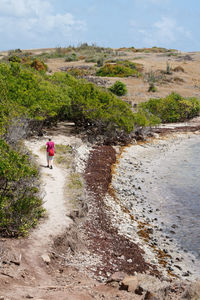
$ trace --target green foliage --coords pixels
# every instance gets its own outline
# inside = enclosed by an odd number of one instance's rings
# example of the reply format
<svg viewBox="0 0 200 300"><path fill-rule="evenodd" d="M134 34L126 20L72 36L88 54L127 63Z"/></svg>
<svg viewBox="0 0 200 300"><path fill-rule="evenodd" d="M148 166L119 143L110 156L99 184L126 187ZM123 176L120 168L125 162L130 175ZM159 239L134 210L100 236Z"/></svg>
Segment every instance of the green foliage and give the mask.
<svg viewBox="0 0 200 300"><path fill-rule="evenodd" d="M37 59L34 59L30 64L31 67L38 71L42 71L46 72L47 70L47 66L44 62Z"/></svg>
<svg viewBox="0 0 200 300"><path fill-rule="evenodd" d="M165 98L153 99L153 98L146 102L140 104L140 108L144 109L143 110L148 112L159 118L163 123L176 122L184 121L199 115L200 109L200 101L195 98L191 98L185 99L178 94L174 93L171 93L170 95Z"/></svg>
<svg viewBox="0 0 200 300"><path fill-rule="evenodd" d="M56 73L51 76L46 75L20 65L16 63L6 64L1 63L0 66L0 93L6 99L0 105L0 112L3 117L0 123L1 126L0 131L5 131L5 123L14 118L23 118L40 121L73 120L77 126L85 127L89 126L98 128L103 133L119 130L123 132L129 133L134 130L134 125L136 121L135 117L128 104L122 101L115 96L104 89L98 87L91 83L82 80L78 80L71 76L63 72ZM124 85L117 83L118 93L124 92ZM122 61L126 68L127 64L134 69L136 65L126 61Z"/></svg>
<svg viewBox="0 0 200 300"><path fill-rule="evenodd" d="M10 56L8 60L11 62L15 62L20 63L21 62L21 58L15 55L11 55L13 56Z"/></svg>
<svg viewBox="0 0 200 300"><path fill-rule="evenodd" d="M104 64L104 58L102 55L99 59L98 57L97 63L97 67L102 67Z"/></svg>
<svg viewBox="0 0 200 300"><path fill-rule="evenodd" d="M39 73L23 67L16 63L13 63L9 65L5 64L0 64L0 90L4 89L5 95L4 95L7 99L7 104L11 107L17 107L18 116L23 115L29 118L33 118L39 120L44 120L51 117L57 117L63 114L64 116L69 115L69 110L70 102L69 98L67 94L67 87L65 86L60 87L60 84L53 82L53 78L49 79L48 77L43 75Z"/></svg>
<svg viewBox="0 0 200 300"><path fill-rule="evenodd" d="M66 71L67 71L67 73L75 77L81 77L89 75L93 72L92 68L90 69L88 68L84 68L68 67Z"/></svg>
<svg viewBox="0 0 200 300"><path fill-rule="evenodd" d="M78 58L76 53L72 53L72 54L67 55L65 59L66 62L77 61L78 61Z"/></svg>
<svg viewBox="0 0 200 300"><path fill-rule="evenodd" d="M107 63L102 67L98 70L97 70L96 74L97 76L116 77L122 77L137 76L137 77L141 76L141 75L137 68L136 64L133 63L128 61L119 61L113 64Z"/></svg>
<svg viewBox="0 0 200 300"><path fill-rule="evenodd" d="M1 139L0 142L0 230L1 234L6 235L16 236L25 234L31 227L35 225L43 213L42 202L38 195L37 178L37 169L31 166L30 161L26 155L21 155L11 148L6 142Z"/></svg>
<svg viewBox="0 0 200 300"><path fill-rule="evenodd" d="M148 92L156 92L157 90L157 89L152 81L149 85Z"/></svg>
<svg viewBox="0 0 200 300"><path fill-rule="evenodd" d="M126 132L131 132L134 127L134 115L130 108L128 104L121 100L115 97L113 94L109 93L105 90L95 87L93 84L79 81L77 81L74 87L71 92L72 106L72 110L73 120L77 123L75 124L83 126L90 125L95 125L102 128L105 132L109 128L118 128L123 130Z"/></svg>
<svg viewBox="0 0 200 300"><path fill-rule="evenodd" d="M111 92L118 96L122 96L126 94L127 93L127 89L125 84L120 81L116 81L109 89Z"/></svg>

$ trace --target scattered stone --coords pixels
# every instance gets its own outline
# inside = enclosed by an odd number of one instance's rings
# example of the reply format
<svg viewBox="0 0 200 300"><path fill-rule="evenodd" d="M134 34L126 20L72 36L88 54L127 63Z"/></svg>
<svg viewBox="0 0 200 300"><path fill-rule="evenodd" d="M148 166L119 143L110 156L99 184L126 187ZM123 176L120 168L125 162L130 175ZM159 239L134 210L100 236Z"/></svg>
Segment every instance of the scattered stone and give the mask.
<svg viewBox="0 0 200 300"><path fill-rule="evenodd" d="M13 256L10 261L10 262L15 264L16 265L20 265L21 261L21 257L22 257L20 253L17 257L17 255L13 255Z"/></svg>
<svg viewBox="0 0 200 300"><path fill-rule="evenodd" d="M170 283L165 281L161 281L156 277L145 274L138 274L139 285L142 290L147 293L148 291L151 295L152 292L153 296L155 294L158 299L164 299L166 287L167 289L170 285ZM147 299L151 299L151 298L144 298Z"/></svg>
<svg viewBox="0 0 200 300"><path fill-rule="evenodd" d="M177 228L179 227L175 224L174 223L171 227L175 229L176 228Z"/></svg>
<svg viewBox="0 0 200 300"><path fill-rule="evenodd" d="M186 294L190 296L190 298L188 296L188 299L196 299L200 299L200 280L198 280L198 281L191 284L191 285L186 292Z"/></svg>
<svg viewBox="0 0 200 300"><path fill-rule="evenodd" d="M157 298L155 294L148 291L147 291L144 297L145 300L159 300L161 299Z"/></svg>
<svg viewBox="0 0 200 300"><path fill-rule="evenodd" d="M190 272L188 270L187 272L185 272L181 275L185 277L186 277L190 275Z"/></svg>
<svg viewBox="0 0 200 300"><path fill-rule="evenodd" d="M77 218L79 217L79 210L74 210L70 212L69 216L73 221Z"/></svg>
<svg viewBox="0 0 200 300"><path fill-rule="evenodd" d="M135 292L135 291L138 287L138 278L135 276L126 276L123 280L121 284L121 289L128 290L130 292Z"/></svg>
<svg viewBox="0 0 200 300"><path fill-rule="evenodd" d="M116 281L114 282L119 282L123 281L124 278L128 276L126 273L122 272L117 272L113 273L109 279L107 280L108 284L110 282Z"/></svg>
<svg viewBox="0 0 200 300"><path fill-rule="evenodd" d="M177 268L180 270L182 270L182 268L180 266L176 265L173 266Z"/></svg>
<svg viewBox="0 0 200 300"><path fill-rule="evenodd" d="M51 260L48 254L44 254L41 256L43 260L46 264L48 264L52 261Z"/></svg>
<svg viewBox="0 0 200 300"><path fill-rule="evenodd" d="M27 294L26 298L29 299L33 299L34 297L29 294Z"/></svg>

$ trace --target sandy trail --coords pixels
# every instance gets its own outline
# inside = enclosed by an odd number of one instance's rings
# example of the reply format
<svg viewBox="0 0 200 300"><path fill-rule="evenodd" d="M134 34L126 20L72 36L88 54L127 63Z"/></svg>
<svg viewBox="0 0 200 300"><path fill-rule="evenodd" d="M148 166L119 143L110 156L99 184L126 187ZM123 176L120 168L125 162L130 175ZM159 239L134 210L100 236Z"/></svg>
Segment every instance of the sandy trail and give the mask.
<svg viewBox="0 0 200 300"><path fill-rule="evenodd" d="M66 195L65 190L70 173L70 169L60 167L53 163L53 169L46 168L46 151L41 151L41 147L45 145L48 140L46 136L42 138L36 138L25 141L25 146L36 156L36 160L40 168L41 190L43 201L43 206L46 210L46 217L40 220L36 228L33 229L25 239L19 239L14 241L14 253L19 253L21 256L21 262L19 266L16 266L16 270L11 270L14 280L6 284L4 291L9 300L26 298L26 295L30 293L36 299L42 297L42 299L54 299L59 289L59 284L53 270L53 274L50 267L43 261L42 256L51 253L51 246L55 237L63 234L73 221L68 216L70 211L69 196ZM79 139L73 136L65 135L67 132L60 134L55 133L50 133L55 144L70 145L75 147L79 147L81 142ZM49 297L49 290L48 286L56 286L56 290L51 291L54 294L53 298ZM3 291L3 287L0 287L0 296ZM63 295L60 299L65 299Z"/></svg>
<svg viewBox="0 0 200 300"><path fill-rule="evenodd" d="M69 226L72 221L67 215L67 200L64 194L64 187L70 172L66 169L62 169L54 164L52 170L46 167L46 153L40 149L47 143L47 138L41 139L33 139L25 142L26 147L36 155L36 159L40 167L41 173L41 179L42 185L41 190L44 202L43 206L46 210L46 217L39 222L38 226L34 229L32 231L26 240L24 246L21 250L22 258L20 269L26 269L28 268L31 273L34 280L34 285L39 285L39 281L47 284L51 284L52 281L51 276L48 276L42 258L43 254L48 254L51 244L56 236L63 233L65 229ZM62 136L56 136L54 140L57 144L59 143L68 144L70 140Z"/></svg>
<svg viewBox="0 0 200 300"><path fill-rule="evenodd" d="M36 264L33 268L35 267L36 274L44 273L42 272L42 268L39 268L41 257L43 254L48 253L48 249L52 242L54 237L58 235L63 233L65 229L69 226L72 221L67 215L67 204L66 198L64 194L64 187L70 172L66 169L62 169L54 164L52 169L46 168L46 153L43 151L41 151L41 147L45 145L47 139L33 139L25 142L26 147L34 153L37 157L37 161L40 166L41 170L42 191L44 204L44 208L46 209L46 213L47 217L40 221L36 229L34 229L28 238L28 249L26 249L24 254L26 260L32 259L31 261L35 260ZM57 136L54 140L57 145L61 140L63 143L63 138ZM64 142L67 144L67 137Z"/></svg>
<svg viewBox="0 0 200 300"><path fill-rule="evenodd" d="M29 239L39 240L41 246L41 243L45 245L54 237L62 232L70 223L71 219L66 216L66 203L63 190L64 190L64 186L68 176L69 175L67 170L62 169L54 164L52 170L46 167L46 153L40 151L41 147L45 144L46 140L39 141L32 141L26 142L26 146L35 154L38 156L37 160L41 167L41 175L44 197L44 207L47 211L48 217L43 223L34 230Z"/></svg>

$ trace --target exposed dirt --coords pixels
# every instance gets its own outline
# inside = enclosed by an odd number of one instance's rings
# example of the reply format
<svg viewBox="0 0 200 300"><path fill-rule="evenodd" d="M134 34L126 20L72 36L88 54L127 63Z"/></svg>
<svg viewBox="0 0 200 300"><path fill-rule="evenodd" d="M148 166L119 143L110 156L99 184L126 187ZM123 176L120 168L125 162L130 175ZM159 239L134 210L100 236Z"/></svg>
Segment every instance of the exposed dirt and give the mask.
<svg viewBox="0 0 200 300"><path fill-rule="evenodd" d="M106 286L92 278L94 271L89 268L84 268L84 263L87 258L85 255L82 263L79 254L79 250L88 252L88 259L93 255L95 251L101 252L105 250L105 258L108 252L115 247L112 243L116 237L112 231L106 236L109 224L106 224L105 228L96 228L96 234L100 230L105 231L105 236L102 241L108 237L108 242L102 243L101 247L97 247L96 243L96 239L92 237L94 227L89 225L88 221L85 223L81 221L83 232L78 234L83 236L88 234L87 241L83 243L77 239L77 233L69 235L70 229L66 231L67 227L74 221L65 215L70 215L69 200L64 192L64 185L66 184L69 172L55 165L52 170L45 167L46 163L46 157L45 153L40 151L41 147L47 142L45 138L27 141L26 145L32 152L38 156L37 160L41 168L41 174L44 196L44 206L47 210L48 216L32 231L28 237L19 239L1 239L0 296L4 297L9 300L30 298L37 299L89 299L133 299L132 295L125 291L119 291L119 289L111 286ZM115 154L112 148L108 147L104 147L101 149L94 149L89 160L86 175L86 180L89 191L92 183L89 173L91 171L93 175L93 186L102 188L102 196L106 191L111 178L111 165L115 159ZM79 263L83 265L83 272L73 266L66 264L67 257L63 256L62 251L68 252L71 249L77 253ZM74 137L58 135L52 138L58 144L76 144L81 142ZM110 269L109 260L109 256L103 263L102 268L104 268L104 278L110 275L105 271L114 271L114 269ZM141 269L148 269L136 247L134 251L142 264ZM95 216L98 220L98 224L104 224L103 220L104 214L103 209L99 206L102 210L101 214ZM129 248L135 245L129 245L125 239L119 237L121 253L124 240ZM94 169L98 167L99 161L101 166L99 172L94 173ZM103 253L95 253L97 257ZM141 299L136 295L134 299ZM54 248L52 245L55 238ZM64 125L64 129L66 134L66 128ZM82 243L85 247L80 247ZM108 249L104 248L105 245Z"/></svg>
<svg viewBox="0 0 200 300"><path fill-rule="evenodd" d="M143 74L146 79L146 74L152 72L155 74L159 73L160 79L155 79L155 84L157 91L153 93L148 91L149 83L142 77L138 78L132 77L125 78L107 77L102 78L109 81L106 87L112 85L117 79L123 82L127 85L128 93L123 99L129 102L133 105L141 102L146 101L150 98L164 97L168 95L172 92L176 92L185 97L200 97L200 52L186 53L178 53L174 56L168 56L164 53L137 53L122 51L126 56L115 57L118 59L126 59L143 65ZM95 66L95 63L87 63L83 61L69 62L64 62L64 59L50 59L46 62L49 68L52 72L60 71L60 68L67 67ZM172 74L165 74L168 63ZM185 71L172 71L178 67L182 67L177 69Z"/></svg>

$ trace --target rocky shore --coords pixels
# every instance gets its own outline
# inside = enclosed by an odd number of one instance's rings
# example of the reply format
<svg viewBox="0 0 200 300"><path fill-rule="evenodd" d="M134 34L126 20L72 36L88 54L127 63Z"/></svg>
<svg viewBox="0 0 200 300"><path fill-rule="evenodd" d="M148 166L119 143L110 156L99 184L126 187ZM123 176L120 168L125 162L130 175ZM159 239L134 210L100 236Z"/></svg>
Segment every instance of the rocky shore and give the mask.
<svg viewBox="0 0 200 300"><path fill-rule="evenodd" d="M191 135L180 135L165 137L165 139L153 139L150 143L131 145L124 149L123 153L119 155L117 163L113 171L112 186L115 196L114 198L109 195L105 198L106 205L110 207L110 217L113 226L115 226L122 235L139 244L142 249L144 249L146 261L157 266L158 270L165 276L170 276L183 279L184 278L192 280L198 278L200 273L200 263L193 254L180 247L174 237L177 227L176 220L170 220L166 210L164 213L161 207L167 198L159 194L159 172L165 162L165 157L171 152L176 151L177 147L181 148L181 143L184 144Z"/></svg>
<svg viewBox="0 0 200 300"><path fill-rule="evenodd" d="M65 266L71 266L107 285L120 289L129 290L128 286L124 287L123 282L128 277L131 283L137 281L136 294L142 295L155 294L160 299L182 299L195 280L199 278L199 261L191 254L184 252L174 240L175 224L170 228L171 234L165 232L165 217L161 215L159 207L154 204L159 202L159 194L154 183L158 181L156 173L168 152L173 151L190 136L190 135L181 134L174 136L152 139L148 142L135 144L124 147L98 146L90 147L82 146L77 150L76 159L76 170L84 174L86 193L80 200L82 204L80 210L71 215L74 221L74 225L60 241L61 245L64 241L69 240L62 249L62 256L64 253L64 261L60 259ZM59 245L55 244L55 252L59 254ZM149 286L141 292L139 288L147 285Z"/></svg>

